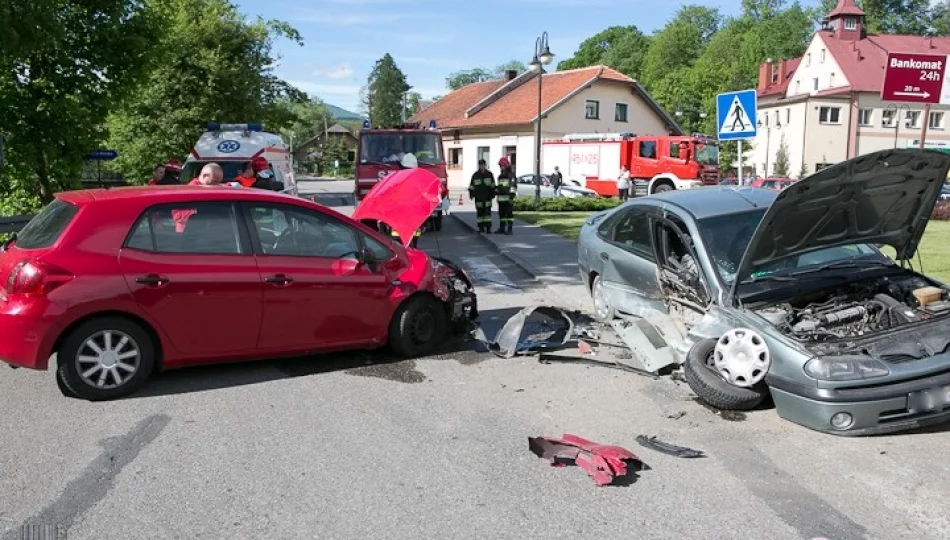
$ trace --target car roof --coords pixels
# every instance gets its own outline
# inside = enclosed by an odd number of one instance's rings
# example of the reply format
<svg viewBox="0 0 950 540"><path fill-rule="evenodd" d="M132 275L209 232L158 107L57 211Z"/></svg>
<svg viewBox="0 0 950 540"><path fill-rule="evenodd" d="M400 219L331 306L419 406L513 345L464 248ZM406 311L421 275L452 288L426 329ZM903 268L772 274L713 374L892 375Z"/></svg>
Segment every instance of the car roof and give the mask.
<svg viewBox="0 0 950 540"><path fill-rule="evenodd" d="M674 205L688 213L695 219L701 219L743 212L757 208L768 208L777 196L778 192L769 189L741 186L712 186L690 189L670 191L648 197L656 203L666 203Z"/></svg>
<svg viewBox="0 0 950 540"><path fill-rule="evenodd" d="M112 201L133 199L137 200L148 199L148 204L158 204L165 201L174 202L185 200L240 200L263 201L301 201L301 198L268 190L235 188L231 186L213 186L163 185L161 186L141 186L110 188L106 189L102 188L70 191L57 193L56 197L67 202L80 205L88 204L97 201Z"/></svg>

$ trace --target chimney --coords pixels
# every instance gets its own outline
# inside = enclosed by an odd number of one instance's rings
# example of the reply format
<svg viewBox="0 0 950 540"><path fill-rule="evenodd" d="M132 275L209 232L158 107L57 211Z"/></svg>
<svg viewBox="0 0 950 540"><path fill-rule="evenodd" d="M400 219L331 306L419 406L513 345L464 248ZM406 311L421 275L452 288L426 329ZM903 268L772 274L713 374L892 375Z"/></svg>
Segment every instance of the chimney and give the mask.
<svg viewBox="0 0 950 540"><path fill-rule="evenodd" d="M768 87L771 84L773 67L771 60L760 64L759 68L758 85L757 89L761 91Z"/></svg>
<svg viewBox="0 0 950 540"><path fill-rule="evenodd" d="M779 61L779 70L778 68L779 73L778 82L783 84L788 74L788 70L787 72L788 67L787 65L788 61L784 59Z"/></svg>
<svg viewBox="0 0 950 540"><path fill-rule="evenodd" d="M507 70L506 73L506 80L509 81L513 80L518 76L518 72L515 70Z"/></svg>

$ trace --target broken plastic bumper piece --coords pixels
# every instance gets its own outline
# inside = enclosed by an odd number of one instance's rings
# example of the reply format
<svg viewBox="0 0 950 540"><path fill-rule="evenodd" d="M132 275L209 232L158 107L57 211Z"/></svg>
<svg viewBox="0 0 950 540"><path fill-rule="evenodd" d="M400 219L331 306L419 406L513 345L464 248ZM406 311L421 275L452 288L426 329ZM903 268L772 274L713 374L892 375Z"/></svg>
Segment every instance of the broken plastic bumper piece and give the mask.
<svg viewBox="0 0 950 540"><path fill-rule="evenodd" d="M561 467L574 464L586 471L598 486L610 485L617 479L642 468L642 463L636 455L624 448L617 446L602 445L573 435L565 434L560 439L549 437L529 437L529 450L540 458L550 460L553 466ZM636 470L628 470L628 465L633 466Z"/></svg>

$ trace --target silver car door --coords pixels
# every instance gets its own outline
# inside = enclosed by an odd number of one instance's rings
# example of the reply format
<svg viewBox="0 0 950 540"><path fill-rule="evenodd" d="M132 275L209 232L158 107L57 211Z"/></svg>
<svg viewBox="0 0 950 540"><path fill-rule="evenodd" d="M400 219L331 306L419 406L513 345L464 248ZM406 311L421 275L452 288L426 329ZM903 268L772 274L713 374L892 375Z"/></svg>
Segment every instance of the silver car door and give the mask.
<svg viewBox="0 0 950 540"><path fill-rule="evenodd" d="M647 208L633 206L613 221L609 230L604 231L601 253L595 255L601 258L604 272L602 278L610 296L610 303L620 312L643 317L653 311L666 312L656 277L656 267L651 245L649 216L652 212Z"/></svg>

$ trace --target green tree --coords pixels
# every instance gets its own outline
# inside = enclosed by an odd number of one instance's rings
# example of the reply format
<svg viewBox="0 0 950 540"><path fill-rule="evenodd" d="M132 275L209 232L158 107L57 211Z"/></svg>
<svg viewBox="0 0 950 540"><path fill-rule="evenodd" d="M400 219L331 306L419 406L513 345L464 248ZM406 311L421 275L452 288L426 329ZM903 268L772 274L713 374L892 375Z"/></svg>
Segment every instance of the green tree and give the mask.
<svg viewBox="0 0 950 540"><path fill-rule="evenodd" d="M487 81L494 78L494 74L489 70L482 68L474 68L474 69L459 71L452 73L446 78L446 85L451 90L457 90L469 84Z"/></svg>
<svg viewBox="0 0 950 540"><path fill-rule="evenodd" d="M932 9L931 25L933 34L939 36L945 36L950 35L950 0L942 0L934 5Z"/></svg>
<svg viewBox="0 0 950 540"><path fill-rule="evenodd" d="M779 147L776 154L775 161L773 165L773 174L778 177L787 177L789 174L790 163L789 162L789 153L784 134L782 134L780 141Z"/></svg>
<svg viewBox="0 0 950 540"><path fill-rule="evenodd" d="M279 106L284 107L291 118L291 122L279 130L281 135L288 143L292 141L296 146L324 132L325 128L334 123L322 101L317 98L309 98L305 100L296 100L286 99L282 100Z"/></svg>
<svg viewBox="0 0 950 540"><path fill-rule="evenodd" d="M408 92L406 96L406 118L409 118L415 114L419 104L422 99L421 94L417 92Z"/></svg>
<svg viewBox="0 0 950 540"><path fill-rule="evenodd" d="M0 54L0 125L5 133L6 166L0 181L5 207L20 207L50 201L55 191L73 186L79 179L85 154L102 143L102 126L111 105L129 91L131 82L140 74L156 30L150 5L134 0L14 0L2 3L1 11L4 29Z"/></svg>
<svg viewBox="0 0 950 540"><path fill-rule="evenodd" d="M259 19L249 23L228 0L154 0L162 33L152 44L154 53L136 91L118 105L109 117L110 144L120 152L115 164L118 170L132 178L146 178L151 166L171 156L185 156L209 122L244 123L263 123L266 130L277 131L293 124L295 114L289 102L305 100L304 95L273 75L269 68L277 60L272 50L274 38L285 37L300 44L300 35L286 23Z"/></svg>
<svg viewBox="0 0 950 540"><path fill-rule="evenodd" d="M341 173L346 172L350 169L349 154L348 149L341 139L337 137L330 137L328 141L323 146L320 158L321 173L326 174L332 172ZM339 169L334 168L337 162L339 162Z"/></svg>
<svg viewBox="0 0 950 540"><path fill-rule="evenodd" d="M801 166L800 170L798 174L798 179L800 180L806 178L809 174L807 165L803 162Z"/></svg>
<svg viewBox="0 0 950 540"><path fill-rule="evenodd" d="M650 39L634 26L613 26L583 41L574 56L562 61L558 65L559 70L573 69L597 65L605 65L617 70L633 78L639 78L644 57L650 45Z"/></svg>
<svg viewBox="0 0 950 540"><path fill-rule="evenodd" d="M742 0L742 9L743 15L757 21L766 20L771 18L781 11L785 4L785 0Z"/></svg>
<svg viewBox="0 0 950 540"><path fill-rule="evenodd" d="M505 77L508 71L514 71L520 74L525 72L528 68L523 62L516 60L511 60L498 66L494 69L493 73L496 78L501 78Z"/></svg>
<svg viewBox="0 0 950 540"><path fill-rule="evenodd" d="M719 27L721 19L718 10L698 5L687 5L679 10L671 21L654 35L642 63L642 73L639 78L650 89L669 75L682 68L691 66L700 55Z"/></svg>
<svg viewBox="0 0 950 540"><path fill-rule="evenodd" d="M398 124L401 120L401 114L403 99L403 93L409 89L405 75L397 66L392 56L387 52L375 65L368 78L367 85L363 88L370 122L374 126L390 126Z"/></svg>

